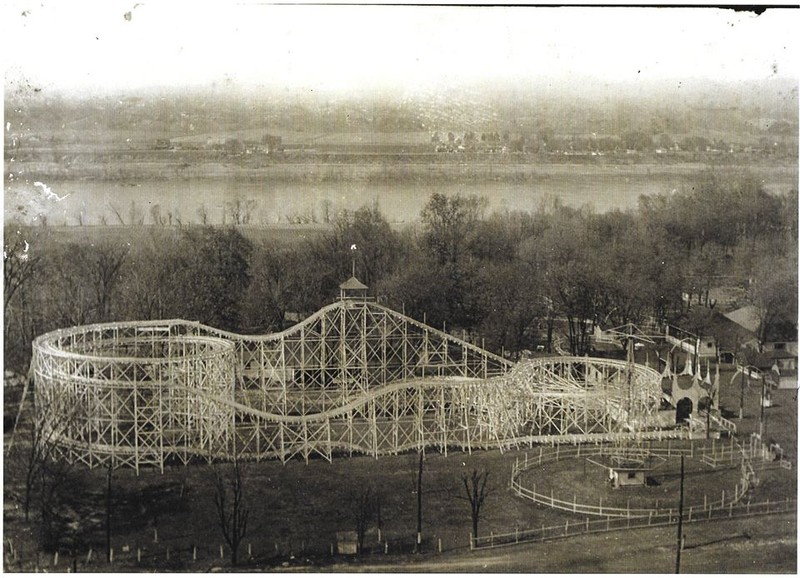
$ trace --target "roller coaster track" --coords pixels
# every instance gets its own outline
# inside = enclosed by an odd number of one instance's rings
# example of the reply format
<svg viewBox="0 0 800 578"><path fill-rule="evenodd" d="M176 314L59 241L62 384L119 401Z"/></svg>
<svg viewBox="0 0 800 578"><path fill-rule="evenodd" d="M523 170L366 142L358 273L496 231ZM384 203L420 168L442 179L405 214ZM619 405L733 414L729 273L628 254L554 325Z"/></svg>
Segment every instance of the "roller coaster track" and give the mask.
<svg viewBox="0 0 800 578"><path fill-rule="evenodd" d="M64 457L94 467L109 464L136 468L202 459L310 459L317 456L330 460L341 453L390 454L429 446L447 452L450 446L467 451L491 447L509 447L534 440L614 438L644 429L658 406L661 375L648 368L617 361L560 356L515 363L372 301L343 299L325 307L291 328L268 335L240 335L185 320L120 322L69 328L42 335L34 341L31 371L37 398L36 424L56 441Z"/></svg>

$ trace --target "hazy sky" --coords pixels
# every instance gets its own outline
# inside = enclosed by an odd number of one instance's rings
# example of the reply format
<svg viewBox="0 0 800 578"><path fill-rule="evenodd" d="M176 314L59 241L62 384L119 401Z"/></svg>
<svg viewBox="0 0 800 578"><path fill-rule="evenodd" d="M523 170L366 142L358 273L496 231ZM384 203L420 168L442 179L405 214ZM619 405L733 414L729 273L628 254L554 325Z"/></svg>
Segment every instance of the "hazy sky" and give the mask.
<svg viewBox="0 0 800 578"><path fill-rule="evenodd" d="M3 4L3 38L7 91L22 79L41 89L84 90L129 90L144 87L202 85L214 83L336 90L445 86L483 79L529 81L544 77L565 79L590 76L611 81L705 77L717 80L762 79L775 75L798 78L800 10L769 10L761 16L718 9L618 8L571 8L316 6L207 2L184 3L53 0L6 0Z"/></svg>

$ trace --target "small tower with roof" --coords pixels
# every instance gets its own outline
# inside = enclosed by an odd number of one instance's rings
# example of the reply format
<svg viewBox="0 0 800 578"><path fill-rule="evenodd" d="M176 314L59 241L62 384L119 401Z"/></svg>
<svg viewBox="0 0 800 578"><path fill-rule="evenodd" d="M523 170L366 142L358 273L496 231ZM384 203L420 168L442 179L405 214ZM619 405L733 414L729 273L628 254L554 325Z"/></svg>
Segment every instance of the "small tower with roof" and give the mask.
<svg viewBox="0 0 800 578"><path fill-rule="evenodd" d="M351 276L348 280L340 284L340 300L360 300L365 301L368 294L366 294L368 287L359 281L355 276Z"/></svg>

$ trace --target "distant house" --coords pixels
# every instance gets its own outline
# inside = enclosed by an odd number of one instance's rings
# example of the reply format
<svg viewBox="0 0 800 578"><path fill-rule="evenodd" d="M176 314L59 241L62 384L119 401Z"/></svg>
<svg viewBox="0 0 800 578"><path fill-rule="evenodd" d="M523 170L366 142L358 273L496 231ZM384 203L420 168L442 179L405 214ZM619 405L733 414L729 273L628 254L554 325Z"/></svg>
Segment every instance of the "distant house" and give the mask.
<svg viewBox="0 0 800 578"><path fill-rule="evenodd" d="M746 359L749 366L757 369L756 375L751 377L763 378L766 385L776 388L785 389L798 389L798 378L797 367L798 361L797 354L784 349L766 351L759 353L751 353Z"/></svg>
<svg viewBox="0 0 800 578"><path fill-rule="evenodd" d="M725 314L725 317L742 327L754 335L757 335L761 322L761 311L757 306L750 305L735 310Z"/></svg>
<svg viewBox="0 0 800 578"><path fill-rule="evenodd" d="M700 358L715 357L718 355L716 339L712 332L707 331L704 335L700 336L690 332L674 326L667 325L665 332L665 341L688 353L693 356Z"/></svg>
<svg viewBox="0 0 800 578"><path fill-rule="evenodd" d="M262 138L261 143L266 154L272 154L283 151L282 137L280 136L265 134Z"/></svg>

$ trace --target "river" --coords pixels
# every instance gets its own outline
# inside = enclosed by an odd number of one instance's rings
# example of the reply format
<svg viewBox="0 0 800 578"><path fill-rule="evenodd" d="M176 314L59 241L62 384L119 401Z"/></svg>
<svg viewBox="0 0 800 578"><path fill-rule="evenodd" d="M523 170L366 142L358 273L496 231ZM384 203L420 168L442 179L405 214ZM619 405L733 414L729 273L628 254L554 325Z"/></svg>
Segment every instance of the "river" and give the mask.
<svg viewBox="0 0 800 578"><path fill-rule="evenodd" d="M543 201L557 197L566 205L576 207L587 205L599 212L636 207L640 196L669 192L686 185L691 175L671 167L653 172L620 167L620 170L589 171L584 168L575 170L544 171L523 182L433 183L406 182L377 184L361 181L340 180L328 183L313 183L261 180L249 181L221 178L150 180L127 182L95 180L52 180L39 184L31 177L6 184L4 204L6 222L13 220L31 224L72 225L128 224L141 220L149 225L157 215L186 223L200 223L202 211L207 215L207 223L218 224L230 221L230 205L240 201L252 224L272 224L296 222L322 222L343 210L354 210L366 204L376 203L389 222L402 223L415 220L432 192L486 196L490 212L508 210L535 211ZM797 188L797 169L771 171L764 169L759 171L769 192L785 193Z"/></svg>

